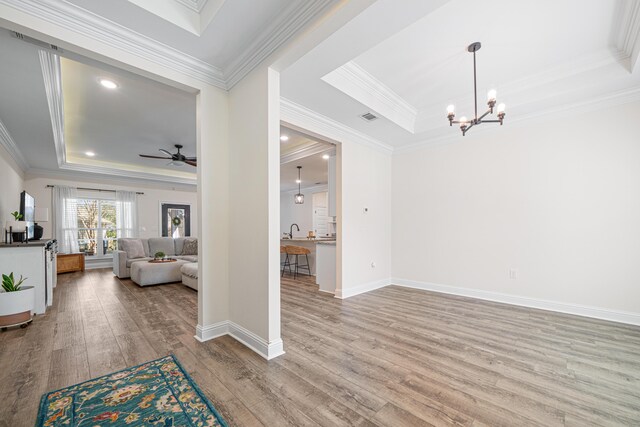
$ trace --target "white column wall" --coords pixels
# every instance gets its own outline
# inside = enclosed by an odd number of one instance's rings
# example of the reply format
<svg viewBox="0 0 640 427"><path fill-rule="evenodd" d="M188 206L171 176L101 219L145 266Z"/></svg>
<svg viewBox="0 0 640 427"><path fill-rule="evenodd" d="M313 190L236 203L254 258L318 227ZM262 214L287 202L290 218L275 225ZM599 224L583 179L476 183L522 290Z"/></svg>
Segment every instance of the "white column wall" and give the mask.
<svg viewBox="0 0 640 427"><path fill-rule="evenodd" d="M197 99L197 120L198 194L198 228L200 232L198 242L199 257L198 270L199 277L197 338L204 339L202 331L228 320L229 316L229 189L229 146L228 125L229 121L228 94L215 88L207 87L202 89Z"/></svg>
<svg viewBox="0 0 640 427"><path fill-rule="evenodd" d="M229 94L230 117L229 196L229 318L235 335L264 353L267 346L268 357L274 357L283 351L280 336L279 240L280 226L279 185L279 73L263 66L254 70L233 88Z"/></svg>

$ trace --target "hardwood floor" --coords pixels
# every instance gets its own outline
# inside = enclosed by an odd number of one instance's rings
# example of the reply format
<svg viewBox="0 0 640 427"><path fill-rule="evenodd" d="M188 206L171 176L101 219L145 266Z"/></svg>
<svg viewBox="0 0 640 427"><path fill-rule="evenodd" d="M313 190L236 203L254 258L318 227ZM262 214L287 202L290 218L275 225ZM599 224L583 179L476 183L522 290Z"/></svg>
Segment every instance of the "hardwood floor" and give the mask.
<svg viewBox="0 0 640 427"><path fill-rule="evenodd" d="M285 278L282 283L282 330L286 354L268 363L228 336L202 344L193 338L197 316L197 293L179 284L140 288L128 280L118 281L107 269L60 275L54 298L55 303L46 316L39 316L30 327L0 333L0 427L33 426L41 394L174 352L230 425L416 426L421 425L510 426L640 425L640 328L613 323L392 286L342 301L318 292L308 281Z"/></svg>

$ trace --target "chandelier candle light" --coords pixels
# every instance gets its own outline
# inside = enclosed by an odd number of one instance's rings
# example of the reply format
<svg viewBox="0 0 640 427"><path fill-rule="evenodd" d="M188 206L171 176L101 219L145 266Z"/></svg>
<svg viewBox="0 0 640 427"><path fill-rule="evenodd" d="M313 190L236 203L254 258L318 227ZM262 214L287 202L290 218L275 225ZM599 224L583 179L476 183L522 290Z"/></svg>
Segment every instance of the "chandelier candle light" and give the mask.
<svg viewBox="0 0 640 427"><path fill-rule="evenodd" d="M301 192L300 186L301 184L301 166L297 166L298 172L298 177L297 181L298 185L298 193L294 195L294 198L295 204L303 204L304 202L304 196Z"/></svg>
<svg viewBox="0 0 640 427"><path fill-rule="evenodd" d="M487 104L489 108L485 113L478 117L478 112L476 66L476 53L481 47L481 42L476 42L469 45L467 51L473 53L474 96L475 114L473 119L470 120L463 116L458 120L454 120L455 116L455 109L454 105L449 105L447 108L447 116L451 127L454 123L459 124L463 135L474 126L484 123L500 123L502 126L505 115L505 104L502 103L497 106L497 120L485 120L484 118L488 115L494 113L494 108L496 105L497 91L494 89L489 90Z"/></svg>

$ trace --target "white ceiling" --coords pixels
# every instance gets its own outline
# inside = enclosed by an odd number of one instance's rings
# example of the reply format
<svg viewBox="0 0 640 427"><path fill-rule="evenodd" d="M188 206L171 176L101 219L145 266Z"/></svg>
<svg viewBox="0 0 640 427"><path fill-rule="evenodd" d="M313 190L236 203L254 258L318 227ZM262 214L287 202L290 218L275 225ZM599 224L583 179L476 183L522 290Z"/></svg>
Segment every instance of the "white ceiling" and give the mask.
<svg viewBox="0 0 640 427"><path fill-rule="evenodd" d="M91 19L91 15L97 16L126 30L122 33L130 38L141 38L140 42L152 42L158 49L167 53L166 46L184 60L196 60L193 66L218 75L220 86L231 87L246 73L283 43L301 27L337 0L209 0L201 3L205 5L199 14L184 5L194 2L186 0L64 0L65 7L60 9L69 12ZM200 28L188 30L189 14L196 14L198 22L195 26ZM209 6L215 6L212 10L207 16Z"/></svg>
<svg viewBox="0 0 640 427"><path fill-rule="evenodd" d="M427 2L409 1L399 10L391 0L380 0L282 74L281 90L284 98L361 132L391 147L402 148L462 137L458 130L450 128L446 116L446 105L455 104L458 116L473 116L473 56L465 50L467 45L478 40L484 47L477 53L479 114L486 110L486 91L491 88L498 89L498 101L507 103L506 127L521 121L585 107L603 107L609 102L622 102L640 96L640 67L633 68L634 52L640 48L640 13L632 0L542 0L534 2L456 0ZM465 138L472 138L476 132L499 131L499 126L486 124L470 132ZM358 116L370 110L381 118L368 124Z"/></svg>

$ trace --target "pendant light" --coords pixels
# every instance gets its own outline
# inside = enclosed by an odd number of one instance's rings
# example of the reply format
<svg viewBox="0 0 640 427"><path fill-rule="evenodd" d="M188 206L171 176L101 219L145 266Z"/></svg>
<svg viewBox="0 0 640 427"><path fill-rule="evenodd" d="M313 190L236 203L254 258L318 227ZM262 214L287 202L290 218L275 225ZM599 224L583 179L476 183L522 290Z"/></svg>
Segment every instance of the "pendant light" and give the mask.
<svg viewBox="0 0 640 427"><path fill-rule="evenodd" d="M304 202L304 196L301 192L300 188L301 182L301 166L297 166L298 172L298 177L297 181L298 185L298 192L294 197L295 204L303 204Z"/></svg>

